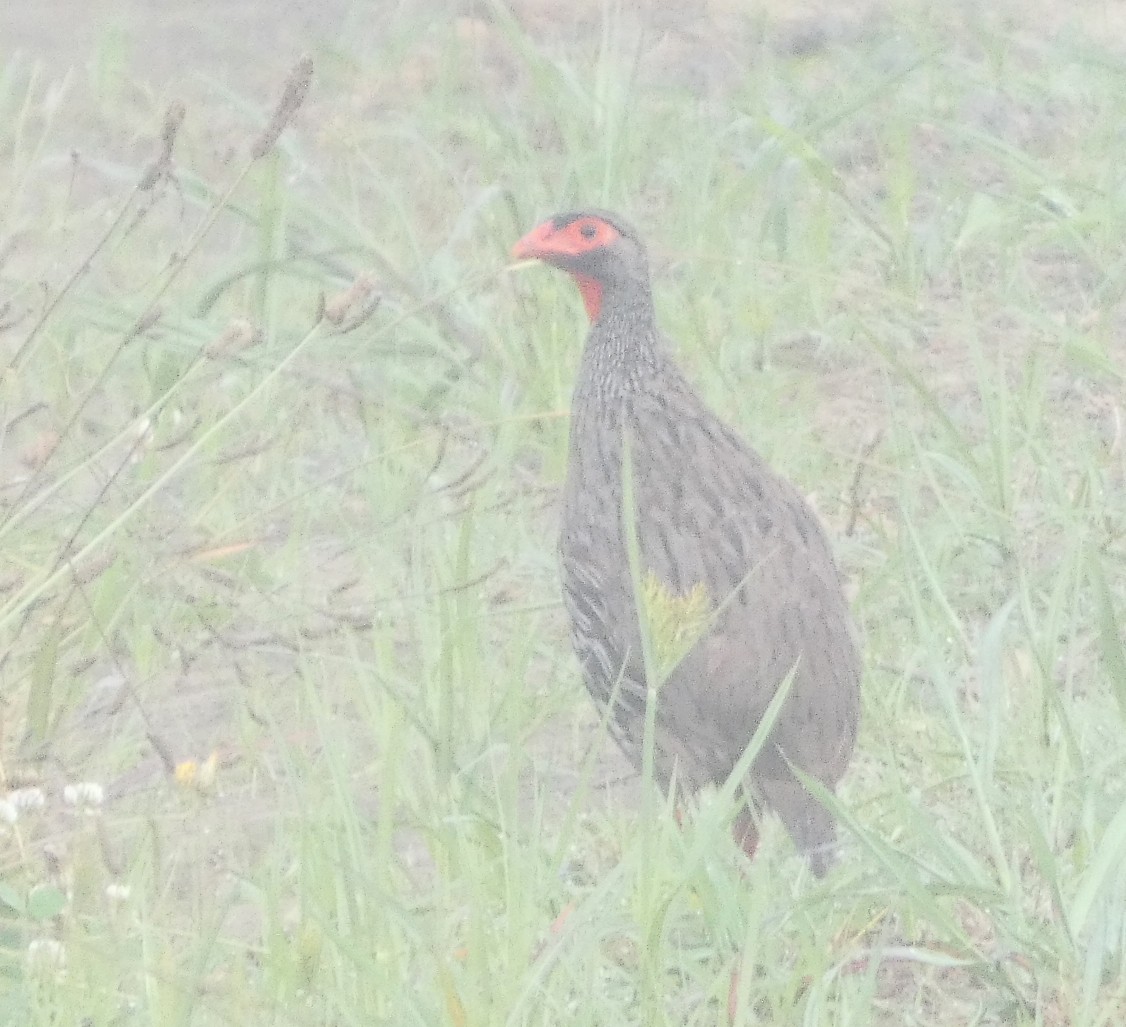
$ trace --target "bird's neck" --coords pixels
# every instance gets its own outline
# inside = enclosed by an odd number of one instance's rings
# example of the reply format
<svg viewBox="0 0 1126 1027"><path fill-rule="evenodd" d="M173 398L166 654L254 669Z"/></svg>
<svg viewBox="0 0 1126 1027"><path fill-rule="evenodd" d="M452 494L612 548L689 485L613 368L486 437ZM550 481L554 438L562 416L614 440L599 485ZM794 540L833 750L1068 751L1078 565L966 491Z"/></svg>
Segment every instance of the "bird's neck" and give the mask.
<svg viewBox="0 0 1126 1027"><path fill-rule="evenodd" d="M664 355L656 326L651 294L634 289L617 290L608 284L602 287L599 315L594 318L585 344L578 382L579 389L590 394L593 401L603 403L639 390L661 367Z"/></svg>

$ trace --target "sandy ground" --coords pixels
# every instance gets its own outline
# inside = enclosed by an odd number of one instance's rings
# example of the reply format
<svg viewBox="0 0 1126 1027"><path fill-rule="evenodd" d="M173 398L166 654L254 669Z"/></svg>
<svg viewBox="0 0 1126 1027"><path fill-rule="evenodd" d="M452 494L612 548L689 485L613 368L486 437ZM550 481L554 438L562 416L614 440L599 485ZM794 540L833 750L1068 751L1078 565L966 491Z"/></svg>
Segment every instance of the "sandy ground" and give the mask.
<svg viewBox="0 0 1126 1027"><path fill-rule="evenodd" d="M374 50L394 25L408 21L487 17L487 5L465 0L414 0L413 4L378 0L287 0L271 4L256 0L118 0L94 4L76 4L67 0L42 0L38 3L8 4L0 15L0 57L16 53L42 62L48 76L61 76L70 67L89 67L108 60L122 61L137 80L158 91L194 79L209 79L244 91L277 81L303 51L357 53ZM652 45L665 44L672 54L704 63L721 59L732 23L760 22L777 37L776 46L800 51L852 32L879 8L869 1L839 4L771 1L752 6L724 0L692 5L667 0L621 3L621 17L649 37ZM606 4L601 0L579 0L563 5L550 0L517 0L510 9L532 34L547 43L581 42L586 32L599 26ZM684 47L694 41L702 46L700 53Z"/></svg>
<svg viewBox="0 0 1126 1027"><path fill-rule="evenodd" d="M39 0L35 3L9 3L0 12L0 57L17 52L43 62L49 75L61 75L68 68L108 59L123 59L137 79L157 89L194 77L210 78L244 90L276 80L302 51L330 50L361 53L374 48L390 27L405 20L488 17L489 5L471 0L281 0L125 0L80 4L67 0ZM881 4L873 0L763 0L750 4L732 0L711 0L691 5L675 0L574 0L564 5L551 0L513 0L508 7L530 32L544 41L581 41L586 31L599 25L605 10L615 10L654 40L699 40L715 58L730 42L732 25L754 23L781 48L799 52L850 36L872 18L895 13L895 0ZM1079 23L1109 44L1126 43L1126 4L1104 0L1081 0L1064 5L1045 0L1002 1L988 4L952 4L951 9L1006 19L1013 27L1047 35L1070 23Z"/></svg>
<svg viewBox="0 0 1126 1027"><path fill-rule="evenodd" d="M203 0L112 0L84 5L67 0L40 0L34 3L7 3L0 12L0 61L13 56L36 65L44 78L54 81L79 72L95 80L111 75L149 97L159 109L171 98L226 91L269 105L288 69L305 52L317 61L349 64L402 37L402 28L428 21L461 21L467 34L496 17L491 5L483 0ZM532 38L547 48L596 46L605 19L610 17L636 39L642 74L676 81L705 93L742 77L758 46L798 56L863 39L876 23L895 18L900 0L757 0L709 0L691 5L675 0L511 0L507 8ZM1061 4L1046 0L999 0L985 5L969 2L949 4L951 17L999 22L1017 36L1040 40L1074 27L1086 32L1109 49L1126 52L1126 3L1092 0Z"/></svg>

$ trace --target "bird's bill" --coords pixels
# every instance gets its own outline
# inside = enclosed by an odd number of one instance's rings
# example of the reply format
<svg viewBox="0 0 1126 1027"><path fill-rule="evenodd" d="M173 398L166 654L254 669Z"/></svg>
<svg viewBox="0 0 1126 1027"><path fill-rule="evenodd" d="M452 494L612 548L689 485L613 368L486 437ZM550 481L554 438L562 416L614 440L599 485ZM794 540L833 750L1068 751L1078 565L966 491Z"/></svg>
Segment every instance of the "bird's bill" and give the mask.
<svg viewBox="0 0 1126 1027"><path fill-rule="evenodd" d="M515 243L511 251L511 257L519 260L530 259L549 260L553 256L557 256L557 249L551 245L551 238L557 230L553 219L549 219L530 231Z"/></svg>

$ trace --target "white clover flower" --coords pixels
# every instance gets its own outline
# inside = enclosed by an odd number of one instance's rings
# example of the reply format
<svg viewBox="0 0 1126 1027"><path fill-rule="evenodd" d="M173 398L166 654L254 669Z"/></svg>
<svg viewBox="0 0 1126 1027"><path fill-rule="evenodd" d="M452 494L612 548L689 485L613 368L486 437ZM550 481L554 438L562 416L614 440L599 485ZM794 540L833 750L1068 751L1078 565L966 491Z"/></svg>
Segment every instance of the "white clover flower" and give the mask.
<svg viewBox="0 0 1126 1027"><path fill-rule="evenodd" d="M43 808L45 804L45 796L41 788L33 786L16 789L8 793L7 801L15 807L18 813Z"/></svg>
<svg viewBox="0 0 1126 1027"><path fill-rule="evenodd" d="M66 958L65 948L60 942L52 938L36 938L29 943L26 954L26 959L29 970L36 973L47 973L60 971L65 968Z"/></svg>
<svg viewBox="0 0 1126 1027"><path fill-rule="evenodd" d="M98 782L80 782L64 786L63 794L64 801L71 805L78 805L90 807L97 807L102 805L104 801L104 789Z"/></svg>

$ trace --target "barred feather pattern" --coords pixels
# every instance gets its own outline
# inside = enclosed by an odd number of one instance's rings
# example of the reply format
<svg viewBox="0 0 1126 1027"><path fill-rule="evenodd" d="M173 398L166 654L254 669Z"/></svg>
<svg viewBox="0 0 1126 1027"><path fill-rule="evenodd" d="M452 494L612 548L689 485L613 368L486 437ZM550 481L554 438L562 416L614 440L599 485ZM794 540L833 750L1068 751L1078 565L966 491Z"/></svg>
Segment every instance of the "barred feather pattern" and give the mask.
<svg viewBox="0 0 1126 1027"><path fill-rule="evenodd" d="M560 553L564 600L585 685L607 718L615 740L639 767L649 693L624 521L623 450L628 438L637 545L643 575L651 572L672 595L682 596L702 582L717 609L713 621L656 691L654 770L659 785L690 795L710 782L722 784L733 771L781 682L795 669L790 692L743 788L750 806L775 809L816 872L823 873L833 858L836 828L831 815L793 775L792 765L832 790L844 772L855 744L859 714L860 652L838 572L822 526L800 493L708 409L668 355L668 347L655 328L647 283L628 283L609 298L586 343L573 401L568 474L564 492Z"/></svg>

